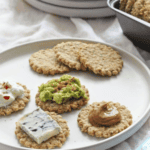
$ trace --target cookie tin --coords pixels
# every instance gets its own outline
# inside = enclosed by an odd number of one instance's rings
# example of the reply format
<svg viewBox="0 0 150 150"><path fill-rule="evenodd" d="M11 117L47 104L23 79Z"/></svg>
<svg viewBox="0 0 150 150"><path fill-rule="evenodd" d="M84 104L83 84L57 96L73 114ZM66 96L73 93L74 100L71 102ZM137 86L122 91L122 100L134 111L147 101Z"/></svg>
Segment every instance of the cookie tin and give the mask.
<svg viewBox="0 0 150 150"><path fill-rule="evenodd" d="M117 13L116 14L116 15L122 28L123 32L135 45L144 50L146 50L150 52L150 23L147 22L131 15L127 13L120 10L119 9L119 0L107 0L107 3L110 8Z"/></svg>

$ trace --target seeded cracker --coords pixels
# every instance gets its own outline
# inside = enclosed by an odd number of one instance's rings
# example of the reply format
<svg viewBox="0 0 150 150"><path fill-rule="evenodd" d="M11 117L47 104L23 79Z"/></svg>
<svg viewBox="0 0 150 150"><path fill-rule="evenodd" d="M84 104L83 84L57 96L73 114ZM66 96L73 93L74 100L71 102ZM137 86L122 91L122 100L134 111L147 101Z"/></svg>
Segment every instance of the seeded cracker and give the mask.
<svg viewBox="0 0 150 150"><path fill-rule="evenodd" d="M96 74L98 74L102 76L109 76L116 75L121 71L123 64L123 62L120 55L117 51L113 50L112 48L102 44L88 44L88 45L82 48L79 52L79 58L80 62L84 65L85 68L87 68L92 71Z"/></svg>
<svg viewBox="0 0 150 150"><path fill-rule="evenodd" d="M125 8L125 12L130 13L132 10L133 6L136 1L137 0L128 0Z"/></svg>
<svg viewBox="0 0 150 150"><path fill-rule="evenodd" d="M68 67L57 61L56 57L55 56L54 50L50 49L45 49L47 50L41 50L32 54L29 60L29 63L32 69L37 72L41 74L42 73L46 75L52 75L68 72L70 71L69 67Z"/></svg>
<svg viewBox="0 0 150 150"><path fill-rule="evenodd" d="M150 0L145 0L144 2L144 6L141 10L142 19L150 23Z"/></svg>
<svg viewBox="0 0 150 150"><path fill-rule="evenodd" d="M109 102L109 103L114 105L120 112L121 116L121 121L115 125L109 126L110 127L102 126L96 127L91 124L88 119L89 114L92 109L95 108L96 108L104 104L106 102L104 101L100 102L95 102L92 104L82 109L78 116L77 122L78 122L79 127L80 127L82 132L85 132L92 136L101 137L107 138L116 134L122 131L128 127L132 124L132 116L129 110L124 106L122 106L118 103Z"/></svg>
<svg viewBox="0 0 150 150"><path fill-rule="evenodd" d="M45 112L49 115L56 121L57 121L57 122L62 129L62 131L57 135L53 137L52 137L46 141L45 141L40 144L38 144L25 133L20 127L18 121L16 124L16 129L15 133L17 137L17 138L21 144L22 145L26 147L32 148L35 149L51 149L57 147L62 147L62 146L66 140L66 139L69 135L70 131L67 125L67 121L63 119L62 118L61 116L56 114L57 113L51 112Z"/></svg>
<svg viewBox="0 0 150 150"><path fill-rule="evenodd" d="M142 8L143 10L145 0L138 0L134 3L131 13L131 15L135 16L141 19L142 19Z"/></svg>
<svg viewBox="0 0 150 150"><path fill-rule="evenodd" d="M23 87L24 89L24 96L21 98L16 98L15 101L14 101L9 105L6 107L1 107L0 110L0 116L10 115L11 113L21 110L25 108L27 103L29 102L30 96L30 92L26 87L26 86L19 83L16 83L19 85Z"/></svg>
<svg viewBox="0 0 150 150"><path fill-rule="evenodd" d="M120 0L120 10L123 10L124 11L128 0Z"/></svg>
<svg viewBox="0 0 150 150"><path fill-rule="evenodd" d="M83 47L84 45L88 45L86 43L78 42L64 42L62 43L61 43L57 45L53 48L55 50L56 56L58 60L59 61L73 69L80 70L86 71L84 70L86 70L83 65L82 65L78 59L78 52L82 46Z"/></svg>

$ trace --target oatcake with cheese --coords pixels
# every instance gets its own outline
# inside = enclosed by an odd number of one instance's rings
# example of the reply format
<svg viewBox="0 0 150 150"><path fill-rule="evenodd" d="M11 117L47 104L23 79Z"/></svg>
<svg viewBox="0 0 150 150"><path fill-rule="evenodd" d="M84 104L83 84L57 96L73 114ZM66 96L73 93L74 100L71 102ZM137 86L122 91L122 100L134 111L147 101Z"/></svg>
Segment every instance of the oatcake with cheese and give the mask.
<svg viewBox="0 0 150 150"><path fill-rule="evenodd" d="M62 147L62 146L66 140L66 139L69 135L70 131L68 127L67 122L66 120L62 119L62 116L55 114L57 113L51 112L46 112L52 119L56 121L61 128L61 131L56 135L39 144L30 137L26 132L21 129L20 124L20 119L16 124L16 128L15 133L17 137L17 138L21 144L21 145L29 148L38 149L50 149L58 147L60 147L58 148ZM22 118L21 119L22 121Z"/></svg>
<svg viewBox="0 0 150 150"><path fill-rule="evenodd" d="M26 87L26 86L19 83L15 83L7 81L8 82L0 83L0 105L1 105L0 108L0 116L10 115L11 113L16 112L20 110L24 109L29 101L30 97L30 92ZM19 95L19 93L20 91L21 92L20 94L22 95ZM1 99L2 98L4 97L4 99ZM12 99L13 97L14 99L14 100ZM19 88L18 90L16 89Z"/></svg>

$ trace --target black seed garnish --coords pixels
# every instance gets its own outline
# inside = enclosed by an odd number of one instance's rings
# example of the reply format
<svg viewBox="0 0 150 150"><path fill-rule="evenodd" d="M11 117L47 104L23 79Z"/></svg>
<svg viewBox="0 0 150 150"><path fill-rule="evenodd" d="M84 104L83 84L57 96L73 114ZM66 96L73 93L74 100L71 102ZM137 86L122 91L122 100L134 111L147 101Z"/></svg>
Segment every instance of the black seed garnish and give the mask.
<svg viewBox="0 0 150 150"><path fill-rule="evenodd" d="M37 130L38 129L34 129L30 131L36 132Z"/></svg>

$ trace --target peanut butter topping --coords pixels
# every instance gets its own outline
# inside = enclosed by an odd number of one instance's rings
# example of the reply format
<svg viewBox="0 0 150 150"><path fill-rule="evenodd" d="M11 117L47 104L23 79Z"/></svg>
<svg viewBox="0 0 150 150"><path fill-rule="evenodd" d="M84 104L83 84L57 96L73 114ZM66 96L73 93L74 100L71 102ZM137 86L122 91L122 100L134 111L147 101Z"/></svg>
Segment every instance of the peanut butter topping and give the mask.
<svg viewBox="0 0 150 150"><path fill-rule="evenodd" d="M88 117L89 118L89 122L94 126L98 126L102 125L107 126L111 126L117 124L119 121L120 123L121 117L120 113L115 106L111 105L110 105L107 103L106 103L102 105L96 109L91 110Z"/></svg>

